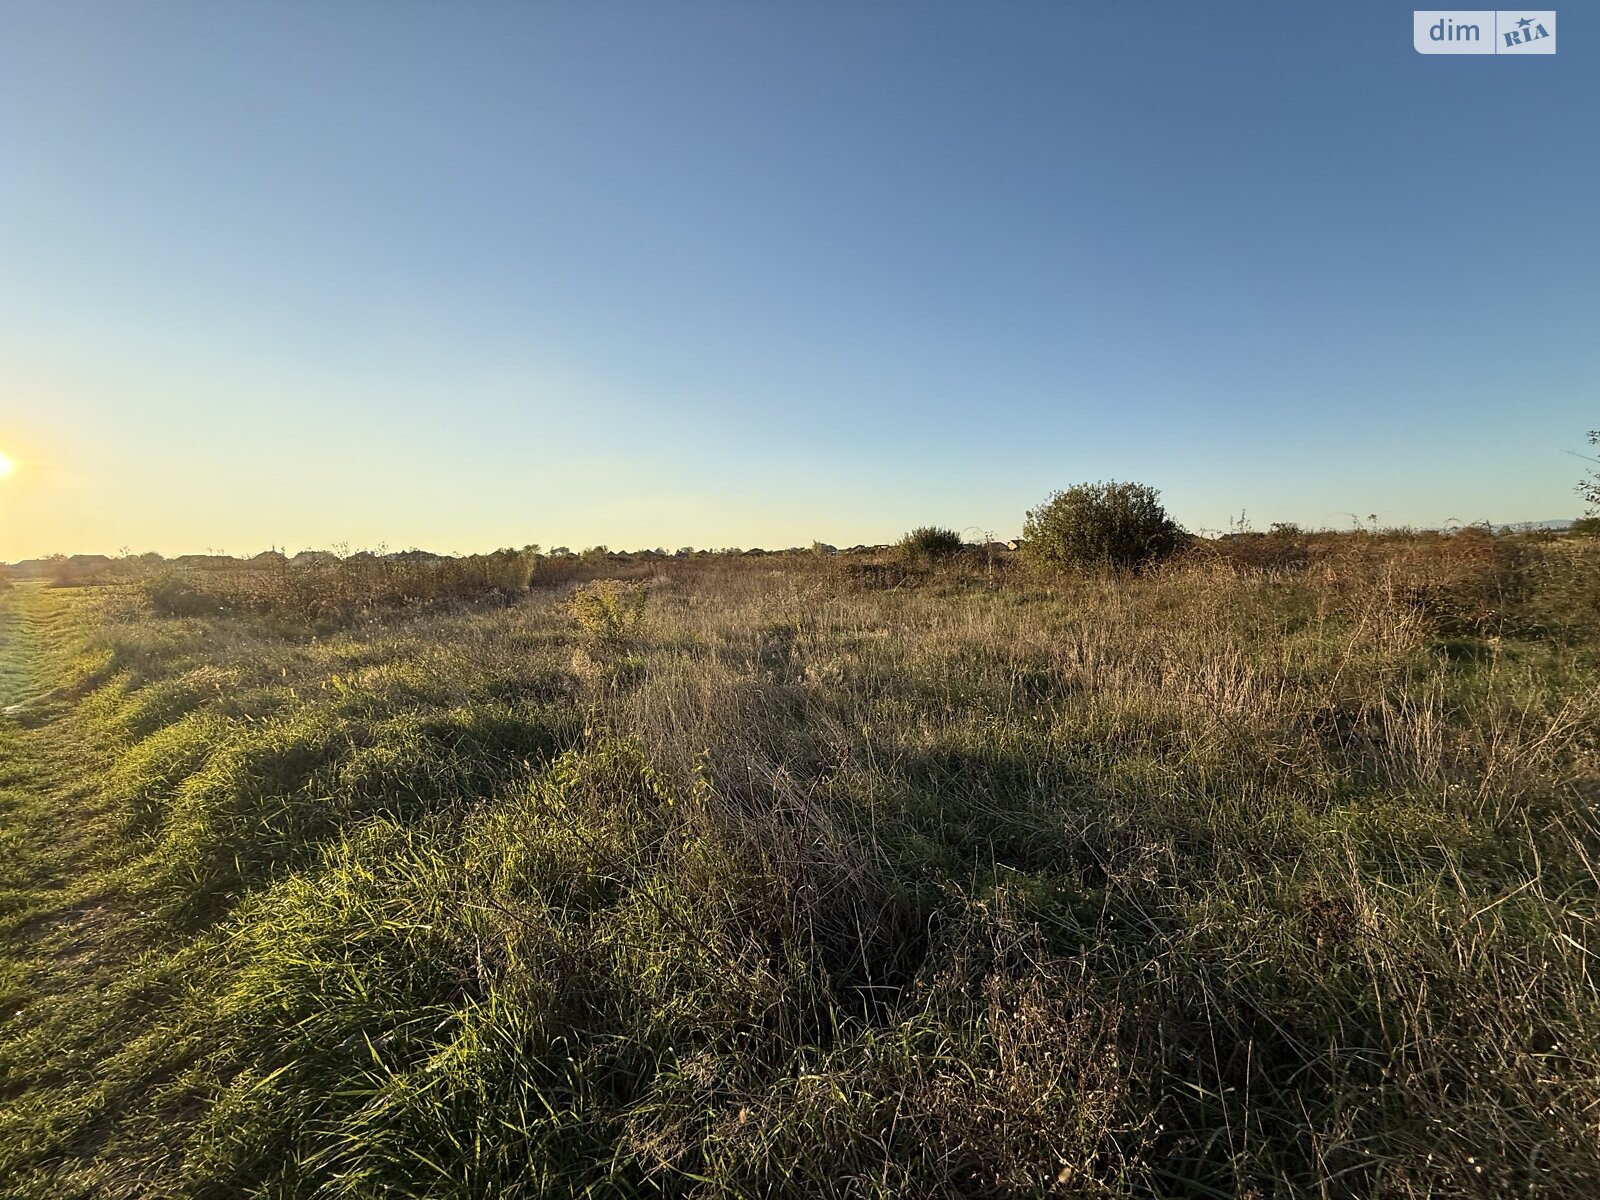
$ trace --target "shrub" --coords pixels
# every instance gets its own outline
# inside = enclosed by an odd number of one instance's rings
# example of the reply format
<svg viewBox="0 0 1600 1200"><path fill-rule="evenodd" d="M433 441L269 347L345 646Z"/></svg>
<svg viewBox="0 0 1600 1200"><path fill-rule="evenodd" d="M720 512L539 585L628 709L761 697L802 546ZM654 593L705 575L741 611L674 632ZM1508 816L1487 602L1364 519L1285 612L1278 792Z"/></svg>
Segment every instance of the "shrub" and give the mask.
<svg viewBox="0 0 1600 1200"><path fill-rule="evenodd" d="M905 534L896 547L903 558L911 560L929 562L942 560L954 556L962 547L962 537L954 531L938 527L919 527Z"/></svg>
<svg viewBox="0 0 1600 1200"><path fill-rule="evenodd" d="M850 562L842 565L843 579L854 588L871 591L877 590L882 591L916 588L929 583L933 574L926 565L895 559L884 561Z"/></svg>
<svg viewBox="0 0 1600 1200"><path fill-rule="evenodd" d="M1028 512L1024 527L1025 550L1036 563L1053 568L1072 566L1108 566L1118 569L1134 569L1169 556L1183 544L1183 532L1159 503L1159 492L1146 484L1110 482L1081 484L1052 494L1039 507Z"/></svg>
<svg viewBox="0 0 1600 1200"><path fill-rule="evenodd" d="M1272 524L1266 533L1250 531L1238 532L1209 541L1196 541L1193 548L1197 553L1221 562L1237 572L1252 571L1299 570L1308 566L1312 559L1312 540L1298 524L1281 522Z"/></svg>
<svg viewBox="0 0 1600 1200"><path fill-rule="evenodd" d="M520 551L509 548L501 549L486 555L474 556L470 560L482 569L486 589L512 594L527 590L531 584L536 568L537 557L535 547Z"/></svg>
<svg viewBox="0 0 1600 1200"><path fill-rule="evenodd" d="M568 607L589 642L607 649L622 649L637 633L642 625L648 593L643 584L611 580L598 580L583 585L574 592Z"/></svg>
<svg viewBox="0 0 1600 1200"><path fill-rule="evenodd" d="M156 613L168 616L194 616L222 611L227 607L223 600L197 586L190 576L175 570L168 569L154 574L142 582L142 591Z"/></svg>
<svg viewBox="0 0 1600 1200"><path fill-rule="evenodd" d="M1573 521L1568 531L1571 535L1583 537L1600 537L1600 516L1588 516Z"/></svg>
<svg viewBox="0 0 1600 1200"><path fill-rule="evenodd" d="M139 584L153 608L163 615L194 615L221 611L272 614L295 620L338 623L382 610L437 603L513 597L529 588L537 560L532 550L501 549L488 554L464 556L382 559L370 554L353 555L341 561L303 566L247 566L198 572L167 569L153 573Z"/></svg>
<svg viewBox="0 0 1600 1200"><path fill-rule="evenodd" d="M44 560L45 574L50 586L59 587L73 586L77 581L77 576L70 564L66 555L57 553L47 556Z"/></svg>

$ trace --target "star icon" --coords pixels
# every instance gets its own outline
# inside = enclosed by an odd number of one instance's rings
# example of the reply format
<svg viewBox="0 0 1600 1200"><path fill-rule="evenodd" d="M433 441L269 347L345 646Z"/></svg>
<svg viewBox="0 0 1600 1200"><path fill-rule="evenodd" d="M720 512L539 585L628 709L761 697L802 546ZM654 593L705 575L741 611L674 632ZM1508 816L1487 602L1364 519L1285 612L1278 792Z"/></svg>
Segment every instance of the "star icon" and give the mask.
<svg viewBox="0 0 1600 1200"><path fill-rule="evenodd" d="M1525 29L1534 22L1530 19L1525 17L1516 22L1521 28Z"/></svg>

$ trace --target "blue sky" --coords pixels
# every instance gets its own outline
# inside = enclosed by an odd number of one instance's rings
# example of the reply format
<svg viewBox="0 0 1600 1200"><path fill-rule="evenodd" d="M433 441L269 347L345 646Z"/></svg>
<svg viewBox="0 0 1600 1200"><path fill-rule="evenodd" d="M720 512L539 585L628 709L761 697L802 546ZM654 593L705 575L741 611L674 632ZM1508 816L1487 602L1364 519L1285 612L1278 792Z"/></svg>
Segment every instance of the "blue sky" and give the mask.
<svg viewBox="0 0 1600 1200"><path fill-rule="evenodd" d="M337 544L467 550L506 544L759 546L887 540L924 522L1015 534L1026 510L1055 488L1108 477L1152 482L1189 529L1225 528L1231 515L1347 526L1352 513L1418 525L1576 516L1584 430L1600 425L1600 25L1585 8L1562 9L1555 57L1418 56L1409 9L1390 4L981 3L11 3L0 14L0 448L20 465L0 486L0 559L57 551L255 549Z"/></svg>

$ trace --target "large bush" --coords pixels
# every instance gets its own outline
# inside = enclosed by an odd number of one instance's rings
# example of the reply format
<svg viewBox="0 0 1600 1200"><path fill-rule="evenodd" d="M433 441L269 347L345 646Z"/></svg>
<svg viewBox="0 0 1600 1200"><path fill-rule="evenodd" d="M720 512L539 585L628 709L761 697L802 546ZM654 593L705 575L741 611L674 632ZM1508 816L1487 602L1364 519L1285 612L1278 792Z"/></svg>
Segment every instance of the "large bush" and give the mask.
<svg viewBox="0 0 1600 1200"><path fill-rule="evenodd" d="M1146 484L1111 482L1081 484L1052 494L1042 505L1028 512L1024 527L1025 549L1033 560L1048 567L1085 566L1108 566L1119 569L1137 568L1173 554L1183 542L1183 532L1160 504L1158 491Z"/></svg>
<svg viewBox="0 0 1600 1200"><path fill-rule="evenodd" d="M901 556L911 561L932 562L952 557L962 549L962 537L955 531L937 527L920 527L907 533L897 545Z"/></svg>

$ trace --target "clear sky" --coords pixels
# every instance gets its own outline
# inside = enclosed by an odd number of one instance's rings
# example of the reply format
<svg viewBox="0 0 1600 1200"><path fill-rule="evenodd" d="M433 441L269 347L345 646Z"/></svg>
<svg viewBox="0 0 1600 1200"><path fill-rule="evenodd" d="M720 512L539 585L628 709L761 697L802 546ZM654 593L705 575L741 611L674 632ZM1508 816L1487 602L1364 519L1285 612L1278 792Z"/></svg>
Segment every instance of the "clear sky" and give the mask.
<svg viewBox="0 0 1600 1200"><path fill-rule="evenodd" d="M1016 534L1025 510L1055 488L1102 477L1152 482L1189 529L1224 528L1230 515L1346 526L1352 513L1419 525L1577 516L1583 433L1600 420L1600 9L1562 8L1555 57L1418 56L1410 9L1389 3L998 3L526 2L4 3L0 5L0 447L18 466L0 485L0 559L62 552L388 546L464 551L506 544L760 546L888 540L923 522Z"/></svg>

